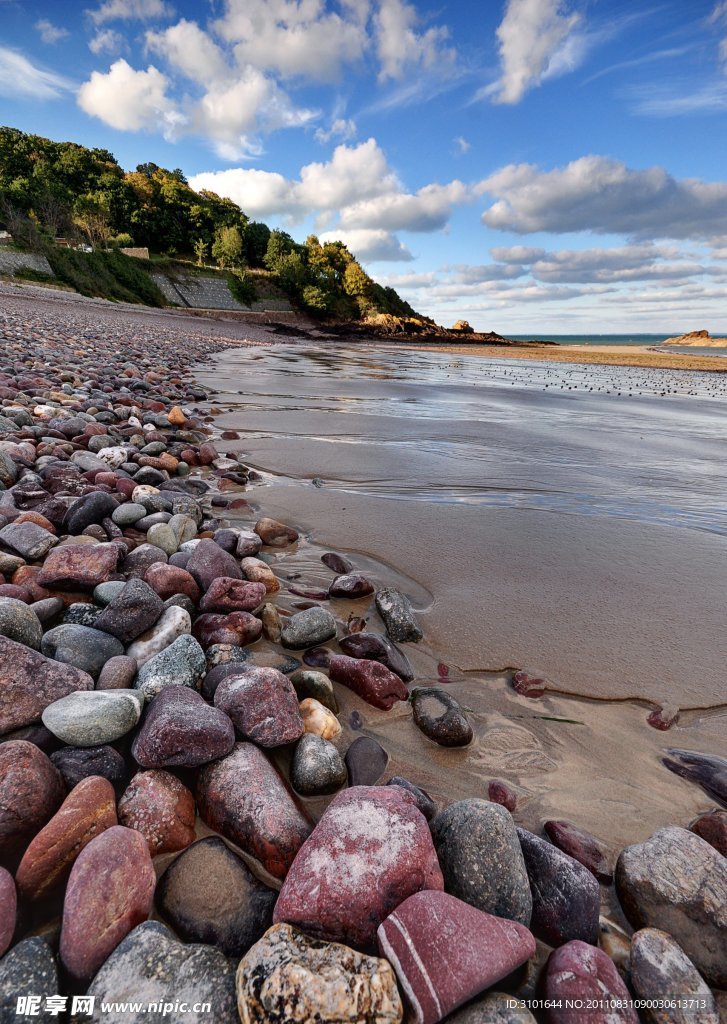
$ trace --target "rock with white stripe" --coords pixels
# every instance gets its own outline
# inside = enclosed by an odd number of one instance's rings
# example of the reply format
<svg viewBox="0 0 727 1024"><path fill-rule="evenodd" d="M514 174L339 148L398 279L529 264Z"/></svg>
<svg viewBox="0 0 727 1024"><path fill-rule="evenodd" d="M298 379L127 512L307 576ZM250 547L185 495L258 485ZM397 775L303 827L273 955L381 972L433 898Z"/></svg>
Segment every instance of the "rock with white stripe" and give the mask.
<svg viewBox="0 0 727 1024"><path fill-rule="evenodd" d="M393 966L410 1008L413 1024L436 1024L458 1007L501 980L534 956L536 949L535 940L529 930L519 923L484 913L446 893L437 891L423 891L409 897L380 925L377 932L379 951Z"/></svg>

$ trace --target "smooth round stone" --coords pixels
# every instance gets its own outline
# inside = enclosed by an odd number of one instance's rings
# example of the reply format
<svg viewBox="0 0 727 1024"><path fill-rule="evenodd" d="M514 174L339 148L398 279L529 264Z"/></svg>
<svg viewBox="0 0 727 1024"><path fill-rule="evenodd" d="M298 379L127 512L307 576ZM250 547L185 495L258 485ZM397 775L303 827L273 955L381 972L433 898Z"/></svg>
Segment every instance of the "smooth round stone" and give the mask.
<svg viewBox="0 0 727 1024"><path fill-rule="evenodd" d="M157 921L147 921L132 930L114 950L95 976L87 992L96 1002L97 1007L102 1003L123 1005L123 1009L111 1010L103 1014L104 1024L144 1024L164 1020L169 1024L229 1024L236 1019L234 988L234 969L220 951L206 945L188 945L178 941L164 925ZM150 1015L146 1009L151 1004L172 1007L172 1012ZM174 1012L173 1007L184 1004L191 1008L186 1012ZM204 1010L193 1010L194 1006L206 1006ZM140 1009L130 1008L129 1003L136 1004Z"/></svg>
<svg viewBox="0 0 727 1024"><path fill-rule="evenodd" d="M169 528L173 531L177 539L178 545L180 545L195 538L197 533L197 522L191 515L181 513L173 515L170 519L168 523Z"/></svg>
<svg viewBox="0 0 727 1024"><path fill-rule="evenodd" d="M265 603L260 612L260 617L263 624L263 631L266 638L275 644L280 643L282 632L282 618L277 608L272 603Z"/></svg>
<svg viewBox="0 0 727 1024"><path fill-rule="evenodd" d="M409 792L414 798L418 808L428 821L432 819L437 813L437 805L427 792L414 784L409 780L400 776L394 776L387 781L386 785L397 785Z"/></svg>
<svg viewBox="0 0 727 1024"><path fill-rule="evenodd" d="M727 804L727 758L712 754L681 749L670 749L662 762L670 771L697 784L712 798L724 805Z"/></svg>
<svg viewBox="0 0 727 1024"><path fill-rule="evenodd" d="M320 607L313 607L292 615L283 622L281 640L283 646L289 649L302 649L319 645L335 637L337 629L335 620L331 613Z"/></svg>
<svg viewBox="0 0 727 1024"><path fill-rule="evenodd" d="M46 755L34 744L19 739L0 744L0 863L9 864L53 815L60 805L65 794L65 788L58 772Z"/></svg>
<svg viewBox="0 0 727 1024"><path fill-rule="evenodd" d="M169 558L162 549L148 543L137 546L126 556L122 565L122 572L128 577L136 577L143 578L150 567L156 564L166 564Z"/></svg>
<svg viewBox="0 0 727 1024"><path fill-rule="evenodd" d="M127 502L116 507L111 515L112 521L121 528L132 526L147 515L147 511L143 505L132 502Z"/></svg>
<svg viewBox="0 0 727 1024"><path fill-rule="evenodd" d="M153 512L137 522L136 529L148 533L152 527L161 524L166 524L171 518L171 513L161 511L159 512ZM149 544L155 542L147 537ZM157 544L156 546L162 546Z"/></svg>
<svg viewBox="0 0 727 1024"><path fill-rule="evenodd" d="M127 584L122 580L115 580L100 584L94 589L93 594L94 601L99 605L104 607L111 603L124 589Z"/></svg>
<svg viewBox="0 0 727 1024"><path fill-rule="evenodd" d="M488 798L490 802L500 804L512 813L517 808L517 796L510 786L499 780L491 780L488 785Z"/></svg>
<svg viewBox="0 0 727 1024"><path fill-rule="evenodd" d="M231 751L235 743L234 727L229 718L218 709L210 707L197 692L184 686L167 686L162 689L148 707L141 726L132 744L132 755L143 768L195 767L223 757Z"/></svg>
<svg viewBox="0 0 727 1024"><path fill-rule="evenodd" d="M184 686L198 690L206 673L206 661L204 652L199 643L190 635L186 634L177 638L171 645L149 660L140 668L134 685L144 696L147 702L153 700L164 687L171 686Z"/></svg>
<svg viewBox="0 0 727 1024"><path fill-rule="evenodd" d="M394 588L385 588L376 592L376 608L384 621L388 634L394 642L417 642L422 639L423 633L415 618L411 604L406 596Z"/></svg>
<svg viewBox="0 0 727 1024"><path fill-rule="evenodd" d="M42 626L35 611L22 601L6 597L0 597L0 634L8 638L34 650L39 650L41 646L42 634Z"/></svg>
<svg viewBox="0 0 727 1024"><path fill-rule="evenodd" d="M446 891L483 911L528 925L532 914L532 897L524 859L514 822L509 812L501 806L477 798L454 802L436 816L431 825L433 838L444 877Z"/></svg>
<svg viewBox="0 0 727 1024"><path fill-rule="evenodd" d="M262 547L262 541L260 537L252 531L246 530L239 530L237 538L236 554L240 559L257 555L260 551Z"/></svg>
<svg viewBox="0 0 727 1024"><path fill-rule="evenodd" d="M111 782L117 795L122 793L128 781L128 771L123 757L116 749L108 745L87 748L79 747L65 747L50 755L50 759L59 772L67 789L72 791L82 780L91 776L100 776Z"/></svg>
<svg viewBox="0 0 727 1024"><path fill-rule="evenodd" d="M349 786L371 786L375 784L384 772L389 759L388 754L376 740L367 736L362 736L353 741L346 751L345 762L348 772Z"/></svg>
<svg viewBox="0 0 727 1024"><path fill-rule="evenodd" d="M162 770L141 771L135 775L119 802L118 811L120 824L140 832L146 840L152 857L186 848L195 839L195 802L191 791L172 774Z"/></svg>
<svg viewBox="0 0 727 1024"><path fill-rule="evenodd" d="M235 611L243 611L250 612L259 607L266 597L266 590L264 584L223 577L213 581L201 601L200 606L200 611L225 613Z"/></svg>
<svg viewBox="0 0 727 1024"><path fill-rule="evenodd" d="M266 517L259 520L255 525L254 529L265 545L279 547L287 546L298 540L299 535L296 530L276 520Z"/></svg>
<svg viewBox="0 0 727 1024"><path fill-rule="evenodd" d="M348 574L353 572L354 566L348 559L341 555L333 552L326 552L321 557L321 561L334 572L340 575Z"/></svg>
<svg viewBox="0 0 727 1024"><path fill-rule="evenodd" d="M386 960L357 952L343 945L315 940L284 923L272 927L250 950L239 964L236 980L239 1017L243 1024L273 1024L277 1022L329 1022L337 1024L401 1024L403 1008L392 968Z"/></svg>
<svg viewBox="0 0 727 1024"><path fill-rule="evenodd" d="M689 825L689 830L699 836L706 841L725 857L727 857L727 811L718 809L701 815Z"/></svg>
<svg viewBox="0 0 727 1024"><path fill-rule="evenodd" d="M183 594L196 604L200 599L200 589L192 576L184 569L172 564L155 563L146 571L144 578L151 588L165 601L175 595Z"/></svg>
<svg viewBox="0 0 727 1024"><path fill-rule="evenodd" d="M99 675L96 685L96 690L115 690L132 688L137 669L135 660L125 655L121 655L109 659L103 667Z"/></svg>
<svg viewBox="0 0 727 1024"><path fill-rule="evenodd" d="M111 516L117 507L115 499L109 494L102 491L97 491L81 497L69 507L65 523L65 528L68 534L73 535L81 534L87 527L93 524L100 524L103 519Z"/></svg>
<svg viewBox="0 0 727 1024"><path fill-rule="evenodd" d="M346 767L339 753L333 744L313 733L305 733L296 744L291 766L291 782L295 791L304 796L317 796L330 794L341 788L347 782L347 772Z"/></svg>
<svg viewBox="0 0 727 1024"><path fill-rule="evenodd" d="M430 739L443 747L459 747L468 745L473 739L473 730L458 702L450 695L439 687L416 687L411 692L411 700L414 721L418 728Z"/></svg>
<svg viewBox="0 0 727 1024"><path fill-rule="evenodd" d="M12 874L4 868L0 866L0 957L4 956L12 941L16 926L17 910L17 896L15 884ZM0 973L2 968L0 964ZM0 994L2 990L0 986Z"/></svg>
<svg viewBox="0 0 727 1024"><path fill-rule="evenodd" d="M337 714L339 709L333 686L329 678L323 673L314 670L302 669L291 674L290 680L300 701L311 698L319 702L335 714Z"/></svg>
<svg viewBox="0 0 727 1024"><path fill-rule="evenodd" d="M403 653L387 636L361 630L350 634L339 641L339 646L343 654L354 658L378 661L400 677L405 682L411 681L414 677L414 671L408 659ZM352 623L349 619L349 628Z"/></svg>
<svg viewBox="0 0 727 1024"><path fill-rule="evenodd" d="M135 659L140 669L149 660L171 645L179 636L192 633L191 617L184 608L173 606L167 608L156 623L146 632L142 634L129 646L126 653Z"/></svg>
<svg viewBox="0 0 727 1024"><path fill-rule="evenodd" d="M578 940L574 940L557 949L549 956L544 979L544 998L558 1002L557 1021L566 1024L584 1024L584 1002L588 1007L587 1022L594 1024L638 1024L639 1018L632 1006L631 996L615 966L606 953L594 946Z"/></svg>
<svg viewBox="0 0 727 1024"><path fill-rule="evenodd" d="M186 566L187 571L192 575L200 588L205 592L217 577L230 577L236 579L242 579L242 574L235 558L211 540L201 539L195 546L191 556Z"/></svg>
<svg viewBox="0 0 727 1024"><path fill-rule="evenodd" d="M179 546L179 540L173 528L165 523L159 523L152 526L147 533L147 541L152 544L160 548L169 556L175 553Z"/></svg>
<svg viewBox="0 0 727 1024"><path fill-rule="evenodd" d="M358 599L368 596L374 592L374 588L370 581L362 575L355 573L340 575L334 579L329 588L329 596L333 598L346 599Z"/></svg>
<svg viewBox="0 0 727 1024"><path fill-rule="evenodd" d="M43 724L58 738L68 745L87 747L111 743L132 730L139 720L144 700L136 690L96 690L72 693L48 706L42 714Z"/></svg>
<svg viewBox="0 0 727 1024"><path fill-rule="evenodd" d="M206 613L197 617L192 630L193 634L205 648L217 644L230 644L242 646L252 643L259 639L262 633L262 623L259 619L247 612L240 611L223 614Z"/></svg>
<svg viewBox="0 0 727 1024"><path fill-rule="evenodd" d="M327 708L313 698L305 698L300 704L299 708L303 722L305 733L314 734L325 740L331 741L337 739L343 730L337 717Z"/></svg>
<svg viewBox="0 0 727 1024"><path fill-rule="evenodd" d="M197 942L215 946L228 956L239 958L262 936L272 923L273 909L278 893L265 885L252 874L243 860L229 849L221 838L210 837L196 841L173 861L161 877L157 886L156 903L160 914L185 942Z"/></svg>
<svg viewBox="0 0 727 1024"><path fill-rule="evenodd" d="M53 597L55 598L47 598L33 602L31 608L44 628L57 619L65 607L61 598Z"/></svg>
<svg viewBox="0 0 727 1024"><path fill-rule="evenodd" d="M409 697L408 689L399 676L377 661L350 658L344 655L332 655L329 660L329 673L332 680L347 687L372 706L384 710L390 710L397 701L407 701Z"/></svg>
<svg viewBox="0 0 727 1024"><path fill-rule="evenodd" d="M277 592L280 588L280 582L268 564L261 558L249 557L242 558L241 564L241 570L247 580L253 582L262 582L265 586L268 594Z"/></svg>
<svg viewBox="0 0 727 1024"><path fill-rule="evenodd" d="M114 636L126 646L153 627L160 618L164 610L163 601L150 586L141 579L131 578L117 596L108 604L95 623L96 628Z"/></svg>
<svg viewBox="0 0 727 1024"><path fill-rule="evenodd" d="M137 831L116 825L108 829L92 840L81 852L73 866L65 895L59 953L62 962L74 984L88 983L124 937L135 927L147 918L152 908L156 877L145 838Z"/></svg>
<svg viewBox="0 0 727 1024"><path fill-rule="evenodd" d="M59 991L57 966L51 948L43 938L36 936L19 941L0 961L0 1008L3 1014L3 1023L24 1019L16 1015L17 1000L30 994L41 995L45 998L57 995ZM44 1014L38 1018L45 1021L58 1019Z"/></svg>
<svg viewBox="0 0 727 1024"><path fill-rule="evenodd" d="M553 844L583 865L602 883L608 885L613 881L613 874L606 860L603 846L593 835L570 822L550 820L544 823L544 830Z"/></svg>
<svg viewBox="0 0 727 1024"><path fill-rule="evenodd" d="M303 734L304 727L295 692L288 678L274 668L246 668L240 672L228 675L217 687L214 696L215 706L225 713L232 721L238 738L251 740L263 747L277 747L293 742Z"/></svg>
<svg viewBox="0 0 727 1024"><path fill-rule="evenodd" d="M95 679L99 674L104 664L111 658L124 654L124 645L115 637L91 627L75 624L66 624L55 627L47 632L42 638L41 649L45 656L62 663L71 665L86 672Z"/></svg>
<svg viewBox="0 0 727 1024"><path fill-rule="evenodd" d="M485 996L481 997L447 1017L447 1024L536 1024L536 1019L530 1012L525 1003L509 994L498 992L488 992Z"/></svg>

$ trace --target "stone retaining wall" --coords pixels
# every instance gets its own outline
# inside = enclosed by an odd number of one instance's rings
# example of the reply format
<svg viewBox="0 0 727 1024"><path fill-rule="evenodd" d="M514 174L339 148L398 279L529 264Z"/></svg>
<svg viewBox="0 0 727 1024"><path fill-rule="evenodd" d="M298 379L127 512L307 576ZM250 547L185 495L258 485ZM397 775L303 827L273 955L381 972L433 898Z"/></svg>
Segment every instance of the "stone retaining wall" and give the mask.
<svg viewBox="0 0 727 1024"><path fill-rule="evenodd" d="M38 254L9 251L1 250L0 255L0 274L14 276L19 269L31 269L54 277L52 269L46 257Z"/></svg>
<svg viewBox="0 0 727 1024"><path fill-rule="evenodd" d="M240 303L231 295L226 278L175 274L173 277L162 273L154 273L152 277L169 303L195 309L266 312L293 312L292 307L286 299L276 298L261 298L249 307Z"/></svg>

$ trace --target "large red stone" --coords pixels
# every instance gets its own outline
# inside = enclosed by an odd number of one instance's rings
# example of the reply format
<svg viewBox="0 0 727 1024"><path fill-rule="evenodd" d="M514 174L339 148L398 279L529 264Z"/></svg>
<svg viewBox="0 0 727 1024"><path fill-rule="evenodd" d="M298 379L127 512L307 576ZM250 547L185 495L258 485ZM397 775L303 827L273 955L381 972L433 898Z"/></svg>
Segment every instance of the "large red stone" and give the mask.
<svg viewBox="0 0 727 1024"><path fill-rule="evenodd" d="M204 648L217 644L230 644L238 646L244 646L259 639L262 633L262 622L248 612L242 611L236 611L225 614L215 614L209 613L201 615L196 619L192 630L192 634Z"/></svg>
<svg viewBox="0 0 727 1024"><path fill-rule="evenodd" d="M29 841L46 823L59 807L65 794L65 788L60 775L47 756L34 744L20 740L0 743L0 862L14 865L17 855L22 851Z"/></svg>
<svg viewBox="0 0 727 1024"><path fill-rule="evenodd" d="M132 744L132 755L143 768L196 767L229 754L235 743L234 728L229 718L218 709L210 707L198 693L185 686L165 686L147 708L140 728Z"/></svg>
<svg viewBox="0 0 727 1024"><path fill-rule="evenodd" d="M613 880L613 873L607 862L603 845L592 834L569 821L563 820L551 820L544 823L544 830L553 844L587 868L597 879L605 884L610 884Z"/></svg>
<svg viewBox="0 0 727 1024"><path fill-rule="evenodd" d="M161 770L151 770L138 773L132 780L119 802L118 810L120 823L141 833L148 842L151 857L183 849L195 840L195 802L191 791L171 773Z"/></svg>
<svg viewBox="0 0 727 1024"><path fill-rule="evenodd" d="M16 926L17 910L17 898L15 885L12 875L4 868L0 867L0 958L4 955L11 943Z"/></svg>
<svg viewBox="0 0 727 1024"><path fill-rule="evenodd" d="M536 942L530 931L521 924L485 913L444 892L424 891L410 896L380 925L377 932L379 953L393 965L412 1012L414 1024L436 1024L455 1009L517 969L535 954Z"/></svg>
<svg viewBox="0 0 727 1024"><path fill-rule="evenodd" d="M35 837L26 850L16 873L18 891L26 900L41 901L66 881L74 862L83 848L100 833L117 824L114 788L108 780L99 776L90 776L79 783L71 792L55 815Z"/></svg>
<svg viewBox="0 0 727 1024"><path fill-rule="evenodd" d="M230 577L236 579L242 579L242 574L235 558L210 539L202 539L196 545L186 567L187 571L192 575L201 589L205 592L217 577Z"/></svg>
<svg viewBox="0 0 727 1024"><path fill-rule="evenodd" d="M227 577L220 577L212 582L200 604L200 611L205 612L212 612L225 613L235 611L242 611L251 612L261 604L265 599L267 591L263 583L240 580Z"/></svg>
<svg viewBox="0 0 727 1024"><path fill-rule="evenodd" d="M573 940L554 951L549 958L545 970L544 992L546 998L558 1002L559 1006L548 1011L548 1020L553 1024L583 1024L585 1018L589 1024L638 1024L639 1019L635 1010L630 1006L631 996L613 962L607 954L598 948L580 940ZM624 1003L622 1007L617 1006L618 1000Z"/></svg>
<svg viewBox="0 0 727 1024"><path fill-rule="evenodd" d="M350 658L344 655L334 655L330 658L329 675L332 680L346 686L368 703L377 708L388 710L398 701L407 701L409 694L407 688L396 674L379 662L363 659Z"/></svg>
<svg viewBox="0 0 727 1024"><path fill-rule="evenodd" d="M210 828L237 844L241 849L257 859L272 876L282 881L311 830L311 825L296 803L292 793L264 752L251 743L240 742L229 755L203 768L197 782L197 799L200 816Z"/></svg>
<svg viewBox="0 0 727 1024"><path fill-rule="evenodd" d="M24 645L0 636L0 735L39 721L43 712L49 705L75 691L94 689L94 682L89 674L73 666L60 663L48 658Z"/></svg>
<svg viewBox="0 0 727 1024"><path fill-rule="evenodd" d="M114 826L95 838L83 850L73 866L65 897L59 950L62 963L74 983L81 984L89 982L114 949L133 928L147 919L152 907L156 878L146 840L140 833L122 826Z"/></svg>
<svg viewBox="0 0 727 1024"><path fill-rule="evenodd" d="M65 545L54 548L47 556L41 572L38 577L38 582L44 587L75 588L94 588L101 583L107 581L115 571L121 550L120 546L110 543L83 545Z"/></svg>
<svg viewBox="0 0 727 1024"><path fill-rule="evenodd" d="M144 574L144 580L164 601L177 594L183 594L197 604L200 598L200 590L195 580L188 571L180 567L164 563L152 563Z"/></svg>
<svg viewBox="0 0 727 1024"><path fill-rule="evenodd" d="M287 922L317 937L367 950L374 948L378 925L408 897L423 889L443 890L443 879L426 819L417 808L414 795L399 787L360 787L344 790L334 798L296 858L283 885L274 914L274 922Z"/></svg>
<svg viewBox="0 0 727 1024"><path fill-rule="evenodd" d="M270 667L255 667L245 671L243 666L242 671L225 677L215 690L214 700L215 706L225 713L232 721L238 738L250 740L263 747L275 747L294 742L304 733L304 726L295 689L287 677L279 671Z"/></svg>

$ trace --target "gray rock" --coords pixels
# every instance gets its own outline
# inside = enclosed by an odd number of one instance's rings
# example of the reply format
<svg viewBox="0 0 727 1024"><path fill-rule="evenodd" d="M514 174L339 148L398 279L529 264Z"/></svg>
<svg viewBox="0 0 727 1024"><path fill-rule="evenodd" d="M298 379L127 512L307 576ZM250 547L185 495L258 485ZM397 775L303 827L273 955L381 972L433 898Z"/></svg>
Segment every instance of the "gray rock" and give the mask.
<svg viewBox="0 0 727 1024"><path fill-rule="evenodd" d="M55 597L53 598L47 598L33 603L32 609L43 626L47 626L51 622L56 619L63 610L64 606L62 599Z"/></svg>
<svg viewBox="0 0 727 1024"><path fill-rule="evenodd" d="M536 1019L530 1012L525 1003L508 994L499 992L489 992L483 997L475 1000L446 1018L446 1024L536 1024Z"/></svg>
<svg viewBox="0 0 727 1024"><path fill-rule="evenodd" d="M0 1024L16 1024L20 1021L29 1019L26 1015L18 1016L16 1010L18 998L30 995L42 996L39 1016L33 1018L47 1021L58 1020L45 1011L44 1003L47 996L57 995L59 991L57 967L51 950L47 942L41 938L36 936L24 940L15 945L0 961Z"/></svg>
<svg viewBox="0 0 727 1024"><path fill-rule="evenodd" d="M309 697L317 700L336 715L339 709L332 682L325 674L311 669L301 669L293 674L290 678L300 701Z"/></svg>
<svg viewBox="0 0 727 1024"><path fill-rule="evenodd" d="M186 634L179 637L168 647L145 663L139 671L134 685L143 695L147 701L151 701L165 686L176 685L186 686L198 690L207 671L205 654L200 645L191 635Z"/></svg>
<svg viewBox="0 0 727 1024"><path fill-rule="evenodd" d="M4 487L9 488L16 482L18 473L18 467L10 456L5 451L0 451L0 482Z"/></svg>
<svg viewBox="0 0 727 1024"><path fill-rule="evenodd" d="M360 736L351 743L346 752L345 759L350 786L371 786L377 783L386 768L389 758L388 754L377 740L368 736Z"/></svg>
<svg viewBox="0 0 727 1024"><path fill-rule="evenodd" d="M163 550L150 544L142 544L130 552L125 558L122 565L122 571L126 576L142 578L152 564L168 562L168 557Z"/></svg>
<svg viewBox="0 0 727 1024"><path fill-rule="evenodd" d="M67 533L75 536L79 535L91 524L100 524L103 519L112 515L117 506L116 500L108 493L101 491L95 491L79 498L69 507L64 526Z"/></svg>
<svg viewBox="0 0 727 1024"><path fill-rule="evenodd" d="M0 542L10 548L23 558L31 562L43 558L51 548L58 543L58 538L47 530L30 521L27 521L19 524L11 523L0 530Z"/></svg>
<svg viewBox="0 0 727 1024"><path fill-rule="evenodd" d="M160 618L164 610L163 601L155 591L141 579L134 578L129 580L121 591L106 607L96 621L96 628L112 635L119 639L123 645L127 645L152 627Z"/></svg>
<svg viewBox="0 0 727 1024"><path fill-rule="evenodd" d="M48 706L43 713L42 720L46 728L65 743L76 746L87 747L111 743L132 730L139 720L143 704L142 696L135 690L95 690L72 693Z"/></svg>
<svg viewBox="0 0 727 1024"><path fill-rule="evenodd" d="M532 900L526 867L514 823L510 813L501 805L478 799L469 799L452 803L432 821L432 835L445 882L445 891L485 912L517 921L528 926L532 911Z"/></svg>
<svg viewBox="0 0 727 1024"><path fill-rule="evenodd" d="M128 648L127 654L136 659L137 665L141 667L152 658L171 645L179 636L191 633L191 616L184 608L173 606L166 608L161 616L154 626L138 637Z"/></svg>
<svg viewBox="0 0 727 1024"><path fill-rule="evenodd" d="M156 893L156 903L161 915L185 942L201 942L215 946L228 956L239 958L260 938L272 923L272 912L278 893L258 880L240 857L230 850L220 837L208 837L193 843L176 858L160 878Z"/></svg>
<svg viewBox="0 0 727 1024"><path fill-rule="evenodd" d="M648 1002L642 1012L643 1017L654 1024L719 1024L719 1013L710 989L693 964L672 937L665 932L652 928L646 928L635 933L632 939L630 963L631 984L637 997ZM695 1001L690 1007L688 1000ZM674 1001L678 1005L668 1005Z"/></svg>
<svg viewBox="0 0 727 1024"><path fill-rule="evenodd" d="M69 791L84 779L90 776L100 776L107 779L113 786L118 798L124 792L129 780L129 773L122 755L114 748L108 745L102 745L88 748L68 746L64 747L50 755L51 762L56 767Z"/></svg>
<svg viewBox="0 0 727 1024"><path fill-rule="evenodd" d="M124 653L124 646L119 640L106 633L87 626L75 624L65 624L53 628L42 637L41 650L45 656L62 663L72 665L89 673L93 678L97 677L106 661Z"/></svg>
<svg viewBox="0 0 727 1024"><path fill-rule="evenodd" d="M384 588L376 593L375 603L378 611L384 621L388 633L392 640L398 642L419 642L423 636L422 630L416 621L412 607L407 597L399 591L393 588Z"/></svg>
<svg viewBox="0 0 727 1024"><path fill-rule="evenodd" d="M282 631L282 646L291 649L304 649L322 644L336 636L336 622L331 613L322 608L316 606L294 614L283 622Z"/></svg>
<svg viewBox="0 0 727 1024"><path fill-rule="evenodd" d="M727 860L703 839L683 828L670 826L657 830L646 842L625 848L618 859L616 870L616 885L619 898L628 919L635 928L655 928L665 931L674 938L708 983L717 988L727 987Z"/></svg>
<svg viewBox="0 0 727 1024"><path fill-rule="evenodd" d="M431 740L445 747L459 747L468 745L473 739L473 730L460 704L448 693L440 687L415 687L411 692L411 700L414 721L418 728Z"/></svg>
<svg viewBox="0 0 727 1024"><path fill-rule="evenodd" d="M117 506L111 515L112 521L121 528L132 526L147 515L147 510L143 505L133 502L129 502Z"/></svg>
<svg viewBox="0 0 727 1024"><path fill-rule="evenodd" d="M205 945L186 945L176 940L164 925L155 921L147 921L131 931L101 967L87 990L96 999L93 1017L78 1017L79 1023L90 1019L107 1024L228 1024L236 1019L234 971L221 951ZM164 1014L162 1010L147 1012L148 1004L166 1004L174 1006L211 1003L210 1012L170 1010ZM140 1003L143 1009L138 1013L128 1009L101 1014L101 1001L120 1003Z"/></svg>
<svg viewBox="0 0 727 1024"><path fill-rule="evenodd" d="M0 597L0 634L8 638L35 650L40 650L42 635L42 625L34 610L22 601L12 598Z"/></svg>
<svg viewBox="0 0 727 1024"><path fill-rule="evenodd" d="M148 542L162 549L169 556L173 555L178 549L179 545L179 540L173 528L166 523L158 523L151 526L147 533L147 538Z"/></svg>
<svg viewBox="0 0 727 1024"><path fill-rule="evenodd" d="M296 745L292 760L290 778L294 789L303 796L318 796L333 793L347 782L346 767L337 749L331 742L311 733L305 733Z"/></svg>
<svg viewBox="0 0 727 1024"><path fill-rule="evenodd" d="M93 590L93 597L95 602L104 607L111 603L121 592L127 584L122 580L115 580L100 584Z"/></svg>
<svg viewBox="0 0 727 1024"><path fill-rule="evenodd" d="M64 609L59 625L81 625L93 628L98 617L103 609L96 604L80 602L75 602Z"/></svg>

